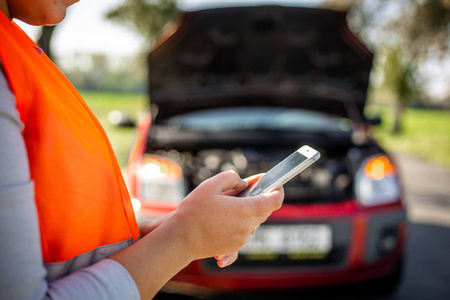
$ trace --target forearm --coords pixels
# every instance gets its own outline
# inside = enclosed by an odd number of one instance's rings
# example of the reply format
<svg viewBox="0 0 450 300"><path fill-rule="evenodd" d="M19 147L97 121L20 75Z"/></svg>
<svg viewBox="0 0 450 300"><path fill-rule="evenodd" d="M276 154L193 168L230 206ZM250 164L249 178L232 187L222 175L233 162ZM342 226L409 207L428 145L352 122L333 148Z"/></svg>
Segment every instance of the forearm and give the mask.
<svg viewBox="0 0 450 300"><path fill-rule="evenodd" d="M133 279L125 268L115 261L110 259L105 259L93 265L79 270L60 279L49 284L46 293L45 299L62 299L66 300L87 299L106 299L110 300L115 299L141 299L139 293Z"/></svg>
<svg viewBox="0 0 450 300"><path fill-rule="evenodd" d="M150 299L175 275L182 269L195 259L193 252L186 248L187 243L176 220L170 219L160 226L149 233L138 242L132 246L113 256L110 258L115 260L124 266L132 276L138 288L142 299Z"/></svg>

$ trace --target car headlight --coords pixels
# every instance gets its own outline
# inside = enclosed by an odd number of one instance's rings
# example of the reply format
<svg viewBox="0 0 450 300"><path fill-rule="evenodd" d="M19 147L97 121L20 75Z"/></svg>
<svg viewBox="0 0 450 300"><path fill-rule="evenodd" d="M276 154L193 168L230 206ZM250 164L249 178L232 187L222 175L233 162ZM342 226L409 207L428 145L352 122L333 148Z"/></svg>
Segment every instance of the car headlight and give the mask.
<svg viewBox="0 0 450 300"><path fill-rule="evenodd" d="M371 206L392 203L398 201L401 193L399 181L397 173L397 169L385 155L378 155L369 158L363 163L357 172L355 178L355 195L360 203L366 206Z"/></svg>
<svg viewBox="0 0 450 300"><path fill-rule="evenodd" d="M137 192L138 196L143 203L146 201L155 201L169 203L179 203L185 196L185 187L182 169L175 161L165 157L154 155L146 155L144 157L143 164L137 172Z"/></svg>

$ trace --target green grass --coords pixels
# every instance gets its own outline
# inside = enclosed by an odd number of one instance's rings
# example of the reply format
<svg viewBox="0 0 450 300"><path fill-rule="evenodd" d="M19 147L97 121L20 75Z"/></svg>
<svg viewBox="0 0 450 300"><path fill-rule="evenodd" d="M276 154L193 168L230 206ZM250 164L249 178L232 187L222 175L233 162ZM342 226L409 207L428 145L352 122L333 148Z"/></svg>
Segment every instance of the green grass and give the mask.
<svg viewBox="0 0 450 300"><path fill-rule="evenodd" d="M118 160L120 166L124 166L128 152L134 138L134 129L129 127L121 127L113 125L107 121L108 113L113 110L118 110L129 116L134 120L138 119L140 113L148 107L148 97L144 94L124 94L116 93L94 92L82 92L81 94L90 108L97 117L107 133Z"/></svg>
<svg viewBox="0 0 450 300"><path fill-rule="evenodd" d="M405 153L421 157L438 164L450 167L450 111L440 110L415 109L409 108L404 111L403 120L403 131L399 134L393 135L391 132L393 121L393 112L385 107L369 107L370 112L381 113L383 123L379 126L375 127L374 136L387 151L398 153ZM119 110L137 120L139 113L143 111L148 105L147 95L143 94L127 94L96 92L83 92L82 94L87 103L96 115L108 134L120 165L124 165L129 148L132 143L134 136L134 129L119 127L110 124L107 119L108 113L112 110Z"/></svg>
<svg viewBox="0 0 450 300"><path fill-rule="evenodd" d="M391 152L401 153L405 153L426 159L431 162L445 166L450 167L450 110L442 110L420 109L409 108L404 111L402 118L402 131L398 134L392 134L391 131L393 124L393 113L385 109L382 113L383 124L375 128L374 135L375 137L385 149Z"/></svg>

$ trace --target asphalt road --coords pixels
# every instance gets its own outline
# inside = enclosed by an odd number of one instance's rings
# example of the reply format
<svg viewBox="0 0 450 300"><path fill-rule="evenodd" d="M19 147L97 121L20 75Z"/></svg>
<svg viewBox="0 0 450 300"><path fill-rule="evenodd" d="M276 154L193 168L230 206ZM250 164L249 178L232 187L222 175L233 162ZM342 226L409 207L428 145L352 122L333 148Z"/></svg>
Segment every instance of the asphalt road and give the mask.
<svg viewBox="0 0 450 300"><path fill-rule="evenodd" d="M430 164L420 159L403 155L397 155L396 159L399 164L405 186L408 208L408 213L411 224L406 263L405 276L397 292L387 299L418 299L449 300L450 296L450 178L450 169Z"/></svg>
<svg viewBox="0 0 450 300"><path fill-rule="evenodd" d="M378 300L450 300L450 169L435 165L414 157L403 155L395 155L405 187L410 225L409 241L406 256L406 261L403 279L396 292L388 296L378 297L363 296L353 289L322 289L314 291L298 291L281 294L266 294L240 295L213 297L212 299L270 300L274 299L291 300L295 299L310 300L323 300L327 299L340 300L355 300L359 299ZM193 299L180 295L159 295L155 299ZM211 297L203 297L203 299L211 299Z"/></svg>

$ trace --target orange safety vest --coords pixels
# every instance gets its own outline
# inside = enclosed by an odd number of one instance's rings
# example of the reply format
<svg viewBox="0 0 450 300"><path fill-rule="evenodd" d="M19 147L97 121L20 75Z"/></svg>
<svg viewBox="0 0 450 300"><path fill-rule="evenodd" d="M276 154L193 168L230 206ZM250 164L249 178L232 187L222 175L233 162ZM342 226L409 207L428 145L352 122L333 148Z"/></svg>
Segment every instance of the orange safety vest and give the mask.
<svg viewBox="0 0 450 300"><path fill-rule="evenodd" d="M0 12L0 59L17 102L17 108L24 126L22 134L27 148L31 175L35 188L35 198L38 214L44 264L48 265L54 263L69 262L78 256L81 268L118 251L108 251L108 245L128 245L139 239L139 232L128 192L115 156L104 131L98 121L75 89L44 53L40 54L36 45L17 25ZM74 271L65 265L53 279Z"/></svg>

